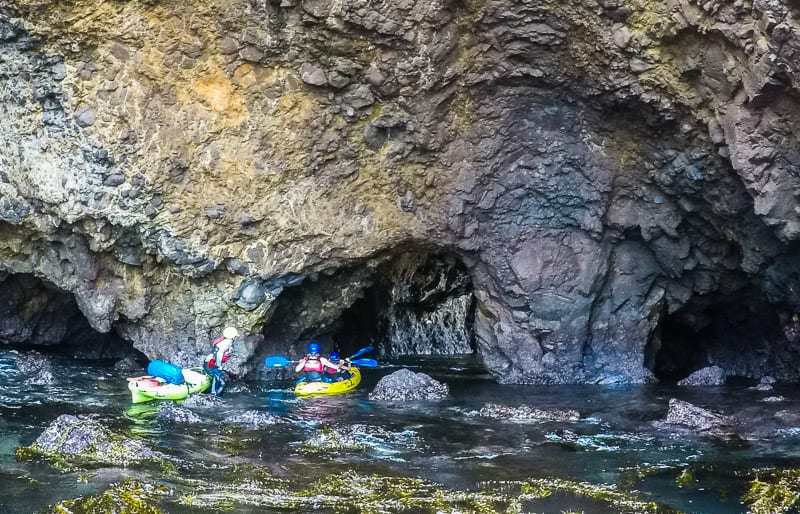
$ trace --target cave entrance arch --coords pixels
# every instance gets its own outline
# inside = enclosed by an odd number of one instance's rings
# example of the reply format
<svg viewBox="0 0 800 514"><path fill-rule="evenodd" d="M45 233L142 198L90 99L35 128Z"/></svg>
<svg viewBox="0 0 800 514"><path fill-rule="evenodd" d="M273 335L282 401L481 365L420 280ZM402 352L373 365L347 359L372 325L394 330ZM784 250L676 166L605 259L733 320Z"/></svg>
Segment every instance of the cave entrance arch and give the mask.
<svg viewBox="0 0 800 514"><path fill-rule="evenodd" d="M767 376L789 381L798 381L800 376L800 319L789 307L772 304L756 289L722 297L702 296L694 298L679 310L663 317L648 349L648 366L661 382L674 383L705 367L718 366L723 369L729 380L744 379L757 379Z"/></svg>
<svg viewBox="0 0 800 514"><path fill-rule="evenodd" d="M131 343L115 333L101 333L92 328L89 322L79 308L73 295L46 281L29 274L16 274L0 273L0 348L27 349L85 359L119 359L130 357L141 362L146 362L145 356L133 348Z"/></svg>
<svg viewBox="0 0 800 514"><path fill-rule="evenodd" d="M334 344L341 352L348 353L371 344L376 348L376 357L391 358L424 355L474 355L476 351L474 332L474 314L475 304L472 283L466 268L459 258L451 254L433 251L417 250L397 255L376 268L371 286L365 288L363 296L354 302L340 317L331 334Z"/></svg>

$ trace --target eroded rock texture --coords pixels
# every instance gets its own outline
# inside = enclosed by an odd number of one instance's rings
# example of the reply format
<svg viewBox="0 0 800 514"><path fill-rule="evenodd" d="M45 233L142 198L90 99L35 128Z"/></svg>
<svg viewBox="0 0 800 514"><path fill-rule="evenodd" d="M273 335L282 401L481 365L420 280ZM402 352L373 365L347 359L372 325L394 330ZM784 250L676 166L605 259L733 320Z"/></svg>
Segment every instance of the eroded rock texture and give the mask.
<svg viewBox="0 0 800 514"><path fill-rule="evenodd" d="M529 383L676 380L712 364L730 375L800 379L797 260L800 217L798 206L798 13L789 1L604 0L521 2L502 0L369 2L328 2L323 0L142 2L0 0L0 208L0 270L42 280L41 299L53 288L71 296L95 332L117 334L151 357L195 365L223 326L230 323L264 336L243 345L239 371L255 370L266 352L298 350L311 338L347 333L348 311L376 287L391 288L387 319L402 319L409 351L444 353L475 348L500 381ZM433 310L457 315L405 315L401 305L414 283L401 279L386 285L386 265L396 270L405 253L454 260L468 279L467 287L452 287ZM2 322L2 340L37 343L35 323ZM449 349L425 347L425 324ZM363 343L332 339L324 344L356 348Z"/></svg>

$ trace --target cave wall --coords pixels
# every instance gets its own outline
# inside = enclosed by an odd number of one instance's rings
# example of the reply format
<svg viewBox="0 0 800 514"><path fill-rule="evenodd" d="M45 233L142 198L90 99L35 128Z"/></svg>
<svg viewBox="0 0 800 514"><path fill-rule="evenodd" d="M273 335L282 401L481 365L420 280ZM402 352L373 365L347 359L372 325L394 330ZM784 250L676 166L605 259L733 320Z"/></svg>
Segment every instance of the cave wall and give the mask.
<svg viewBox="0 0 800 514"><path fill-rule="evenodd" d="M525 3L502 0L378 3L365 0L343 3L320 0L149 2L0 0L0 141L8 151L0 153L0 271L32 275L73 296L94 330L119 333L150 357L195 365L222 327L230 323L260 335L243 346L239 367L254 370L263 351L301 346L307 338L328 331L372 282L375 269L410 246L442 248L465 264L475 295L474 333L476 349L499 380L509 382L642 382L654 378L645 356L661 322L700 295L725 301L744 289L762 292L767 306L790 315L798 309L798 179L797 12L785 2L606 1Z"/></svg>

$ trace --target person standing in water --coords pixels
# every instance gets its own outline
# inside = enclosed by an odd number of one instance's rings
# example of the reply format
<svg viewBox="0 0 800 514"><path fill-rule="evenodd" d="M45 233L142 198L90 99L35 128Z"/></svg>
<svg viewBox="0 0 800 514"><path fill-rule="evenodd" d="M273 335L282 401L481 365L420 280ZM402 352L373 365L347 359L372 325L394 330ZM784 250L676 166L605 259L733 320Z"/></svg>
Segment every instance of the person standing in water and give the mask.
<svg viewBox="0 0 800 514"><path fill-rule="evenodd" d="M205 357L203 365L204 370L212 379L211 393L217 396L221 396L226 384L226 380L225 373L220 369L219 365L228 361L232 352L233 341L239 334L238 330L233 327L226 327L223 332L223 335L212 343L212 352Z"/></svg>

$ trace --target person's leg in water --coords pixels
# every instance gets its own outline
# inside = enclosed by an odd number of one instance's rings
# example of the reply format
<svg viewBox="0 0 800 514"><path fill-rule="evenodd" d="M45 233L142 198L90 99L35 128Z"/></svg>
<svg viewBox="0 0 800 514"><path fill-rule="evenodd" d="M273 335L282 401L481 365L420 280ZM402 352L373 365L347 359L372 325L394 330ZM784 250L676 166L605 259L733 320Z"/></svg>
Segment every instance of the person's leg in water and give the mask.
<svg viewBox="0 0 800 514"><path fill-rule="evenodd" d="M216 368L217 373L216 380L218 379L219 385L215 394L218 396L222 396L222 393L226 385L226 381L224 372L218 368Z"/></svg>

